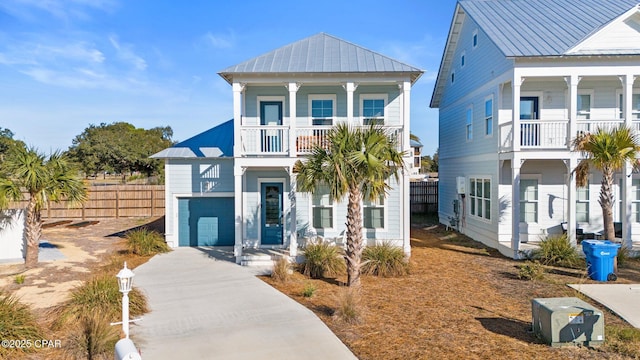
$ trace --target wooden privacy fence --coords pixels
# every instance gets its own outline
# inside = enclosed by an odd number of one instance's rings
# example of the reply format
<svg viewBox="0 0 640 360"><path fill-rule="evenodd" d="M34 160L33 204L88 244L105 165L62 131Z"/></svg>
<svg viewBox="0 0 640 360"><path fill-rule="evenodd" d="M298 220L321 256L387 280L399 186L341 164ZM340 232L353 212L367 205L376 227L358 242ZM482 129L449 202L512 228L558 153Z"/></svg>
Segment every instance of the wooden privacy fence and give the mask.
<svg viewBox="0 0 640 360"><path fill-rule="evenodd" d="M164 193L165 187L161 185L93 185L88 188L89 200L83 204L70 207L68 203L64 201L57 203L49 202L42 212L42 217L50 219L62 218L69 219L75 218L80 219L112 218L127 217L148 217L161 216L165 214L165 200ZM26 206L26 202L22 202L21 207Z"/></svg>
<svg viewBox="0 0 640 360"><path fill-rule="evenodd" d="M438 209L438 182L410 182L410 195L411 213L437 213Z"/></svg>

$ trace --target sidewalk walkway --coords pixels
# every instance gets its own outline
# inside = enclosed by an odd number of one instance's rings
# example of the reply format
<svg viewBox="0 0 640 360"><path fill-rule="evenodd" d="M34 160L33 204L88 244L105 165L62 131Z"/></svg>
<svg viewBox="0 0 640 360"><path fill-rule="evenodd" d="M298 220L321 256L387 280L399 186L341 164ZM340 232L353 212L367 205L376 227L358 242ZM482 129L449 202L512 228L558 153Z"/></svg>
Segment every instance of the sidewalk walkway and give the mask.
<svg viewBox="0 0 640 360"><path fill-rule="evenodd" d="M214 251L198 248L179 248L170 253L159 255L135 269L134 285L143 291L148 298L151 312L130 329L132 337L144 359L357 359L350 351L314 313L258 279L247 269L219 257Z"/></svg>
<svg viewBox="0 0 640 360"><path fill-rule="evenodd" d="M640 328L640 284L571 284L569 286L586 295L609 309L621 317L634 327Z"/></svg>

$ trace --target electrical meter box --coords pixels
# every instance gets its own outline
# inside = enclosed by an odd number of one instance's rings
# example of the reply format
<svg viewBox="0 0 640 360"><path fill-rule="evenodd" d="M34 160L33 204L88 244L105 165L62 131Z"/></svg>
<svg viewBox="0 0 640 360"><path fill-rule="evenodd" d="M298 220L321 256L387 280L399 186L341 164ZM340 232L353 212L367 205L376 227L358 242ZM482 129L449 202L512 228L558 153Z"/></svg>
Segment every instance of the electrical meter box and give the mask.
<svg viewBox="0 0 640 360"><path fill-rule="evenodd" d="M600 346L604 341L604 317L602 312L576 297L566 297L564 298L538 298L532 300L532 322L533 332L554 347L582 345L589 346Z"/></svg>
<svg viewBox="0 0 640 360"><path fill-rule="evenodd" d="M456 178L457 192L459 194L466 194L466 181L465 177L458 177Z"/></svg>

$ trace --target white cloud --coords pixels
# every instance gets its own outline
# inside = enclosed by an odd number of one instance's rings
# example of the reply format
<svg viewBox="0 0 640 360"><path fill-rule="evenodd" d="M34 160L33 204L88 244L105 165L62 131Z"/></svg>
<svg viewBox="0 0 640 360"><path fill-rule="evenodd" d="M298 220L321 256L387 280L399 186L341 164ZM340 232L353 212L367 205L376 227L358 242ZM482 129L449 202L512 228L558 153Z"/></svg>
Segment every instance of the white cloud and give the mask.
<svg viewBox="0 0 640 360"><path fill-rule="evenodd" d="M37 14L43 12L57 19L67 22L74 20L86 21L93 18L92 12L96 10L103 12L111 12L117 5L116 0L4 0L0 5L0 9L13 16L28 21L39 21Z"/></svg>
<svg viewBox="0 0 640 360"><path fill-rule="evenodd" d="M203 38L207 44L215 48L220 49L230 48L234 46L235 42L235 36L233 33L225 34L214 34L208 31L203 37Z"/></svg>
<svg viewBox="0 0 640 360"><path fill-rule="evenodd" d="M116 36L114 35L109 36L109 40L111 44L117 52L117 56L122 60L127 62L134 66L137 70L143 71L147 68L147 64L145 60L141 57L136 54L132 49L133 46L128 44L120 44Z"/></svg>

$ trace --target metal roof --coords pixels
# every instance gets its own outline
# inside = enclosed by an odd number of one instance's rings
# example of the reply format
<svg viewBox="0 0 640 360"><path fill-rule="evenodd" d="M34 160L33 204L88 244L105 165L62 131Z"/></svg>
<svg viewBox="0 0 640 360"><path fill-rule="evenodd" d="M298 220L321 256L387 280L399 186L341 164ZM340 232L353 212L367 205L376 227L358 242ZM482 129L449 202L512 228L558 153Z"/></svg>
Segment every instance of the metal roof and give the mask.
<svg viewBox="0 0 640 360"><path fill-rule="evenodd" d="M225 69L219 73L227 82L232 83L233 74L266 73L274 74L279 73L405 73L410 74L412 82L416 81L423 72L422 70L325 33L319 33L251 59Z"/></svg>
<svg viewBox="0 0 640 360"><path fill-rule="evenodd" d="M203 132L173 146L163 150L151 156L151 158L161 159L162 158L204 158L233 157L233 146L234 132L233 119L232 119Z"/></svg>
<svg viewBox="0 0 640 360"><path fill-rule="evenodd" d="M418 141L411 139L410 140L410 147L423 147L423 145Z"/></svg>
<svg viewBox="0 0 640 360"><path fill-rule="evenodd" d="M639 0L481 0L460 0L459 4L468 16L472 18L503 53L507 57L536 56L555 56L562 55L610 22L639 4Z"/></svg>

